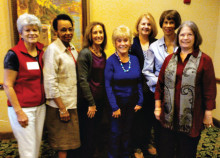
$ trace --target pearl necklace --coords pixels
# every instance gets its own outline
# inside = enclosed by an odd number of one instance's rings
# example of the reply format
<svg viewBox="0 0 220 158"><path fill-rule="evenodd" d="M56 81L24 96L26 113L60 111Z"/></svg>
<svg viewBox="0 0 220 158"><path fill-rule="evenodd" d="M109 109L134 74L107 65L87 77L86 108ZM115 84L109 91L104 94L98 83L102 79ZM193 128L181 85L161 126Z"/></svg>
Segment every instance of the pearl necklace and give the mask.
<svg viewBox="0 0 220 158"><path fill-rule="evenodd" d="M130 55L128 53L129 61L129 66L127 70L125 69L118 54L116 51L115 54L117 56L121 66L124 72L129 72L131 68L131 66Z"/></svg>

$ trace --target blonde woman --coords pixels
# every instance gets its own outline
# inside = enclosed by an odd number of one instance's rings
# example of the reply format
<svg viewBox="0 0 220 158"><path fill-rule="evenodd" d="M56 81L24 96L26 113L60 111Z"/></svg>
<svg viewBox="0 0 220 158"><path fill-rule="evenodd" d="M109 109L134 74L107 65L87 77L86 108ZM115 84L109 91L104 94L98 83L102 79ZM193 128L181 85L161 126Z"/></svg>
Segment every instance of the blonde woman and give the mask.
<svg viewBox="0 0 220 158"><path fill-rule="evenodd" d="M131 153L131 130L133 121L134 113L142 108L143 98L142 86L141 77L141 72L138 59L137 57L129 54L128 52L131 46L132 35L130 29L126 26L122 25L114 29L112 36L112 40L114 47L115 45L116 52L108 58L106 65L105 72L105 84L108 100L112 109L111 125L110 144L108 156L111 158L118 158L116 157L128 158Z"/></svg>
<svg viewBox="0 0 220 158"><path fill-rule="evenodd" d="M154 112L154 95L149 89L148 84L147 86L147 81L143 75L142 74L143 92L144 99L143 103L143 107L142 110L141 110L135 114L134 124L133 129L133 133L132 144L136 154L137 148L141 149L144 155L148 152L153 155L155 155L157 150L153 147L152 142L152 138L151 131L153 124L155 128L156 123L154 115L153 110ZM140 64L140 68L142 71L144 64L144 54L146 54L148 49L149 49L150 44L156 41L157 29L155 21L153 17L150 13L145 13L147 14L142 14L138 19L136 23L134 35L133 42L131 49L131 54L137 56Z"/></svg>

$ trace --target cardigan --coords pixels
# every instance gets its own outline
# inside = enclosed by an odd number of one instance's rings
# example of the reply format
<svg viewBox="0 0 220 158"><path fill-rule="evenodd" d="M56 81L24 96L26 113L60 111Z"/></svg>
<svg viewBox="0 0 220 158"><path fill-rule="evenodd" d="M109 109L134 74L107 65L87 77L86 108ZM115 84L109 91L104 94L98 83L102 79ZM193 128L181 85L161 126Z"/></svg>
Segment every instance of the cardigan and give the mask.
<svg viewBox="0 0 220 158"><path fill-rule="evenodd" d="M79 54L77 64L78 80L80 88L80 95L88 102L88 106L92 106L95 105L95 101L90 88L89 81L91 77L92 67L92 53L89 48L85 48L81 50ZM106 55L103 50L102 53L102 54L106 60Z"/></svg>
<svg viewBox="0 0 220 158"><path fill-rule="evenodd" d="M215 109L216 87L216 83L214 69L212 61L210 57L204 53L202 53L199 66L197 70L196 76L195 87L195 97L194 108L192 113L193 119L192 126L190 134L191 137L195 137L199 136L201 131L203 128L203 122L204 114L205 110L211 110ZM175 102L174 105L177 113L174 115L177 115L173 118L178 122L178 117L180 105L180 93L183 71L184 68L186 64L189 59L190 55L192 55L197 58L199 51L200 50L195 50L193 53L189 54L183 63L179 57L178 58L177 71L175 89L175 99L174 97ZM160 72L157 85L156 87L155 96L155 100L161 100L161 105L163 111L163 107L164 87L164 80L165 70L173 54L170 54L165 60ZM177 52L178 56L179 56L180 50L180 48ZM162 119L163 121L163 117L162 115Z"/></svg>
<svg viewBox="0 0 220 158"><path fill-rule="evenodd" d="M133 39L133 43L131 47L131 51L130 54L137 56L138 60L139 60L140 68L142 71L144 64L144 55L140 42L139 37L134 37ZM149 41L149 45L150 47L151 43L155 42L157 39L154 38L150 38Z"/></svg>
<svg viewBox="0 0 220 158"><path fill-rule="evenodd" d="M142 49L140 42L139 37L134 37L133 39L133 43L131 47L131 54L135 55L135 57L136 55L139 61L141 71L142 71L144 64L144 59L145 59L143 50ZM143 74L144 73L141 73L142 77L143 93L148 93L150 91L148 85L147 86L147 81ZM157 40L158 39L152 38L149 39L149 47L150 45L150 44Z"/></svg>

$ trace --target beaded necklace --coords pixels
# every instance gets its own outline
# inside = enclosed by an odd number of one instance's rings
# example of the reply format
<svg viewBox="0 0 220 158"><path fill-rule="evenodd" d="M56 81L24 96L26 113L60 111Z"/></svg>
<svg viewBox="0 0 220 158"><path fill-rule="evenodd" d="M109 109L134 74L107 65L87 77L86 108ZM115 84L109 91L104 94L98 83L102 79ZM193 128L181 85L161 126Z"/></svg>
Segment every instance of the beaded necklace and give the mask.
<svg viewBox="0 0 220 158"><path fill-rule="evenodd" d="M128 63L129 61L129 66L127 70L125 69L118 54L116 51L115 54L117 56L121 66L124 72L129 72L131 68L131 66L130 55L128 54L129 59Z"/></svg>

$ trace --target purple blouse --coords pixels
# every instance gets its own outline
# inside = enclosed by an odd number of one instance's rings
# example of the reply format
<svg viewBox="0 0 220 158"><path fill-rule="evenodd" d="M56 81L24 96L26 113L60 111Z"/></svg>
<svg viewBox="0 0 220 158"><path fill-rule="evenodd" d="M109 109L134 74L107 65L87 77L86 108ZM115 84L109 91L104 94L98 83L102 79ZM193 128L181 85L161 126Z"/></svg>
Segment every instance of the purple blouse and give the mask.
<svg viewBox="0 0 220 158"><path fill-rule="evenodd" d="M106 58L105 60L104 56L98 57L93 53L92 54L92 68L91 77L89 82L91 91L94 98L94 100L104 99L103 98L105 90L104 83L104 71L106 62Z"/></svg>

